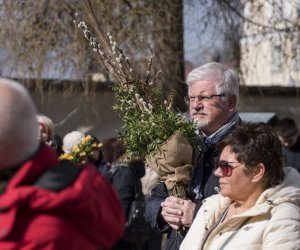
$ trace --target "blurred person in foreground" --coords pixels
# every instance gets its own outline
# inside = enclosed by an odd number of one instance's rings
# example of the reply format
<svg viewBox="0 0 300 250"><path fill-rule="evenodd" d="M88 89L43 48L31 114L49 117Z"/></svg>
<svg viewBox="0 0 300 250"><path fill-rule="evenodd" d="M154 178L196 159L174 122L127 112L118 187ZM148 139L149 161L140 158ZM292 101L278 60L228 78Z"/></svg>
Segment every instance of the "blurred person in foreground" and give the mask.
<svg viewBox="0 0 300 250"><path fill-rule="evenodd" d="M59 162L55 153L45 144L41 144L37 138L38 130L38 124L36 118L36 109L27 91L18 83L4 79L0 79L0 115L1 119L0 128L0 199L0 249L37 250L63 250L67 249L78 250L94 250L111 248L120 238L124 229L124 213L116 195L111 186L97 171L94 167L87 164L85 167L79 168L68 162Z"/></svg>
<svg viewBox="0 0 300 250"><path fill-rule="evenodd" d="M274 130L268 125L264 123L246 123L236 127L233 131L222 143L222 152L213 174L219 177L220 187L220 193L204 200L202 206L180 248L181 250L208 249L299 249L300 245L300 176L294 168L284 166L280 142Z"/></svg>
<svg viewBox="0 0 300 250"><path fill-rule="evenodd" d="M239 97L239 84L236 74L232 71L227 69L220 63L211 62L192 70L187 77L188 95L184 98L189 108L190 119L197 123L199 130L197 132L202 135L205 141L206 147L203 153L193 153L193 164L195 167L191 180L186 191L188 199L184 200L173 196L169 196L165 185L161 183L151 191L151 195L147 200L146 218L150 222L152 227L163 233L168 233L169 240L167 245L166 250L177 250L192 223L194 216L202 205L202 200L216 193L214 188L219 186L217 177L213 175L214 161L219 158L220 152L219 142L231 131L240 120L237 108Z"/></svg>
<svg viewBox="0 0 300 250"><path fill-rule="evenodd" d="M300 138L297 126L295 120L291 118L282 118L275 127L276 132L282 144L283 155L284 155L286 165L289 166L296 168L300 174Z"/></svg>

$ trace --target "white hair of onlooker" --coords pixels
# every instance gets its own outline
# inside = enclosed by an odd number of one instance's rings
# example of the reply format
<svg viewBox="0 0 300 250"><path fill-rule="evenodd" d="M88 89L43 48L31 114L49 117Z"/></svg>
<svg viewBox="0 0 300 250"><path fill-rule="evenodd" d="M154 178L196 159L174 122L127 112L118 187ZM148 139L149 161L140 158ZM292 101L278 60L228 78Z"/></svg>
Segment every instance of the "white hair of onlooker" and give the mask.
<svg viewBox="0 0 300 250"><path fill-rule="evenodd" d="M40 131L39 135L39 139L49 145L51 145L53 140L54 134L54 128L53 121L47 116L42 114L38 114L36 118L39 125L39 129Z"/></svg>
<svg viewBox="0 0 300 250"><path fill-rule="evenodd" d="M239 80L235 71L231 69L227 69L223 64L214 62L210 62L192 70L187 77L186 82L189 88L195 81L208 81L215 82L216 86L217 94L224 94L225 96L221 98L225 100L229 96L234 95L236 98L235 108L237 108L239 100Z"/></svg>
<svg viewBox="0 0 300 250"><path fill-rule="evenodd" d="M85 136L84 135L82 132L78 131L72 131L64 136L63 141L63 147L62 145L63 150L65 153L69 153L71 152L73 147L77 146Z"/></svg>

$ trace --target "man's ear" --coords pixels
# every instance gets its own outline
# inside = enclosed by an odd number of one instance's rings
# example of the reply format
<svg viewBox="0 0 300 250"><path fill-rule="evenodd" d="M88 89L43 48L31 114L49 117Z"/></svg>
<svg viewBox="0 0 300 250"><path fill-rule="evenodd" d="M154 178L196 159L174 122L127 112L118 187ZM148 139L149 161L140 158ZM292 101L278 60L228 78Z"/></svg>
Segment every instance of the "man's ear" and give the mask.
<svg viewBox="0 0 300 250"><path fill-rule="evenodd" d="M228 102L228 107L229 111L231 111L235 110L236 106L237 99L235 95L231 95L230 97L229 95Z"/></svg>
<svg viewBox="0 0 300 250"><path fill-rule="evenodd" d="M255 168L252 174L252 181L255 182L260 182L262 180L265 173L265 167L263 163L259 163Z"/></svg>

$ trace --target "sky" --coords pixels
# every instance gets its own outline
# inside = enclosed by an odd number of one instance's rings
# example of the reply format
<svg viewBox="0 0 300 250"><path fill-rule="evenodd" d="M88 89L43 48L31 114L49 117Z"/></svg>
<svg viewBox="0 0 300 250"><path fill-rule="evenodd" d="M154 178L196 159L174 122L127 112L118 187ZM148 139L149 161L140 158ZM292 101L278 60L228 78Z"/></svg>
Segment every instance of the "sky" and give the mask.
<svg viewBox="0 0 300 250"><path fill-rule="evenodd" d="M207 8L213 6L208 2L207 6L202 6L199 0L184 0L184 42L185 60L192 62L196 66L211 60L222 48L222 36L220 32L216 32L215 28L209 23L207 25L204 33L202 33L202 29L204 24L204 20L208 20L205 18L208 12L202 13L204 8L207 12Z"/></svg>

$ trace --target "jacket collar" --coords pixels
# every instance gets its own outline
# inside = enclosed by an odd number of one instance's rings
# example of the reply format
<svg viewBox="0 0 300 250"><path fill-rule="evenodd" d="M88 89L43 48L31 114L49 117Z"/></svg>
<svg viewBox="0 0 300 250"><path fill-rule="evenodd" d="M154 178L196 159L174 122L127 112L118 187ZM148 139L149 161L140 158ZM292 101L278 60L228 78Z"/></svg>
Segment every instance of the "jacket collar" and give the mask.
<svg viewBox="0 0 300 250"><path fill-rule="evenodd" d="M18 186L32 184L37 177L42 173L51 167L56 165L58 164L58 160L54 151L46 145L42 144L39 149L37 153L30 159L23 163L13 177L9 182L6 189L12 189Z"/></svg>

